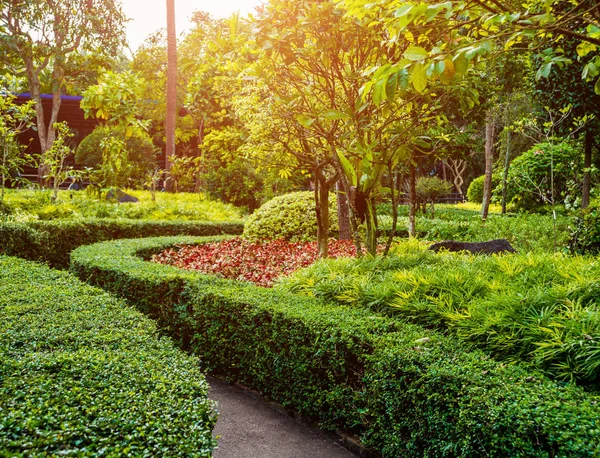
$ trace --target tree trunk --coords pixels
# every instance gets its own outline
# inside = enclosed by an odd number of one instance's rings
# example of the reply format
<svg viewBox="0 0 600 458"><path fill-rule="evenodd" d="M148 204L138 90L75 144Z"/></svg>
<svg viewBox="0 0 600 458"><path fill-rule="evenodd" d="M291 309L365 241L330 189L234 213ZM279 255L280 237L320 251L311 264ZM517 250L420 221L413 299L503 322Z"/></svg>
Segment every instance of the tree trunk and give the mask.
<svg viewBox="0 0 600 458"><path fill-rule="evenodd" d="M328 258L329 223L329 204L328 200L329 196L329 191L326 179L319 170L315 170L315 189L314 191L315 197L317 224L317 236L318 258Z"/></svg>
<svg viewBox="0 0 600 458"><path fill-rule="evenodd" d="M510 146L511 132L507 130L507 143L505 157L503 174L502 191L502 215L506 214L507 201L507 183L509 168Z"/></svg>
<svg viewBox="0 0 600 458"><path fill-rule="evenodd" d="M366 205L367 207L365 223L366 221L366 246L367 250L370 255L375 256L376 254L378 237L377 236L377 229L376 208L375 204L374 199L370 198L366 198Z"/></svg>
<svg viewBox="0 0 600 458"><path fill-rule="evenodd" d="M410 237L416 237L416 214L418 202L417 203L416 186L416 169L414 165L410 163L409 172L409 226L408 231Z"/></svg>
<svg viewBox="0 0 600 458"><path fill-rule="evenodd" d="M493 119L488 114L488 118L486 122L486 131L485 154L485 176L483 197L481 215L483 221L487 220L491 198L492 188L493 158L494 132L495 128Z"/></svg>
<svg viewBox="0 0 600 458"><path fill-rule="evenodd" d="M165 131L166 139L165 162L165 169L168 173L171 167L171 162L169 158L175 156L175 137L176 113L176 102L177 94L176 90L177 70L177 58L176 37L174 0L166 0L167 18L167 73L166 102L166 120ZM167 180L166 187L167 191L172 191L173 187L171 180Z"/></svg>
<svg viewBox="0 0 600 458"><path fill-rule="evenodd" d="M346 194L343 190L342 184L339 179L336 183L337 202L338 222L339 229L338 240L352 240L352 236L351 231L349 215L349 208L348 199Z"/></svg>
<svg viewBox="0 0 600 458"><path fill-rule="evenodd" d="M589 205L590 197L591 179L590 168L592 164L592 155L594 135L591 129L586 130L585 139L584 166L584 170L582 192L582 196L581 207L586 209Z"/></svg>

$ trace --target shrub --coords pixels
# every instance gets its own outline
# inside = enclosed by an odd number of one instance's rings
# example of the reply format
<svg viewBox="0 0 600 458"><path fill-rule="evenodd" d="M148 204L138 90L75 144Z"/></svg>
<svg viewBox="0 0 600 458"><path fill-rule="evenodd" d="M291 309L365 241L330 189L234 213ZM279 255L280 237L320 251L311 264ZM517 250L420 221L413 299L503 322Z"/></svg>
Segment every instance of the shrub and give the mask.
<svg viewBox="0 0 600 458"><path fill-rule="evenodd" d="M579 215L575 220L571 233L570 247L573 252L581 254L600 254L600 206L591 206L579 211Z"/></svg>
<svg viewBox="0 0 600 458"><path fill-rule="evenodd" d="M495 456L563 456L592 457L600 454L600 436L597 425L598 409L595 399L576 388L558 385L517 365L500 364L478 351L468 352L459 341L434 331L357 309L334 305L282 291L264 289L142 261L135 253L147 257L177 243L203 243L199 238L162 238L110 242L78 248L72 255L72 271L93 283L125 296L133 304L157 317L178 340L201 358L205 367L262 391L276 401L329 429L340 429L360 436L362 443L387 457L460 456L464 457Z"/></svg>
<svg viewBox="0 0 600 458"><path fill-rule="evenodd" d="M102 291L84 284L69 274L14 258L0 257L0 362L2 377L0 388L0 456L7 456L210 456L215 444L211 434L216 418L207 395L207 385L195 360L175 348L170 340L159 336L155 324L133 309Z"/></svg>
<svg viewBox="0 0 600 458"><path fill-rule="evenodd" d="M156 162L157 150L152 141L149 135L133 135L127 136L124 128L120 127L98 126L87 136L83 139L76 150L75 159L76 163L85 167L98 168L102 165L103 159L101 142L108 138L114 138L122 142L128 153L128 159L133 165L131 176L136 182L142 179L146 171L156 166Z"/></svg>
<svg viewBox="0 0 600 458"><path fill-rule="evenodd" d="M136 220L98 219L86 219L88 220L35 221L28 223L0 223L0 254L16 256L27 259L46 262L53 267L66 268L69 264L69 255L72 250L80 246L106 240L152 236L189 235L204 236L222 234L241 234L243 227L243 223L217 223L197 221L158 221Z"/></svg>
<svg viewBox="0 0 600 458"><path fill-rule="evenodd" d="M247 219L243 236L250 240L267 240L284 239L294 241L310 241L316 239L317 228L314 196L312 192L306 191L286 194L274 198L263 205ZM330 222L330 231L338 232L336 198L330 194L329 204Z"/></svg>
<svg viewBox="0 0 600 458"><path fill-rule="evenodd" d="M555 203L563 203L567 199L573 203L580 194L580 186L583 168L583 155L581 149L568 143L564 142L559 144L539 143L512 161L509 171L507 185L507 200L512 203L518 208L528 210L551 203L554 198ZM551 191L551 167L552 163L554 175L554 196Z"/></svg>
<svg viewBox="0 0 600 458"><path fill-rule="evenodd" d="M481 204L483 200L484 184L485 178L485 174L474 179L470 184L467 190L467 198L468 202L476 203ZM492 174L492 191L496 190L498 186L501 186L502 182L502 176L499 174Z"/></svg>

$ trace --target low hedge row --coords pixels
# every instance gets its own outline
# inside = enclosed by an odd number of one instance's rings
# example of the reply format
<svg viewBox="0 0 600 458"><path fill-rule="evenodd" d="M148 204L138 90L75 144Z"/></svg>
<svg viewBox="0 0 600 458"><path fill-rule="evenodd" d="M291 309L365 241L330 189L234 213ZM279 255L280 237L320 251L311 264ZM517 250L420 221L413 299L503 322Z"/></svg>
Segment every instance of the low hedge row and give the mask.
<svg viewBox="0 0 600 458"><path fill-rule="evenodd" d="M116 219L86 219L82 220L66 220L44 221L24 223L0 223L0 255L15 256L31 260L47 262L50 266L60 268L69 268L69 255L72 250L80 246L113 239L180 235L203 236L222 234L240 235L244 227L242 222L232 223L219 223L195 221L168 221L146 220Z"/></svg>
<svg viewBox="0 0 600 458"><path fill-rule="evenodd" d="M387 457L469 457L492 456L530 457L600 457L599 409L594 398L577 388L558 385L536 373L527 372L523 367L500 364L480 352L465 352L459 342L436 332L359 310L332 305L316 300L145 262L151 254L176 243L203 243L199 238L157 238L108 242L79 248L72 254L71 271L89 282L120 294L158 319L162 326L168 327L179 343L199 355L204 367L258 389L278 402L319 423L326 429L341 429L359 436L365 445Z"/></svg>
<svg viewBox="0 0 600 458"><path fill-rule="evenodd" d="M69 274L17 258L0 256L0 456L23 457L70 455L75 456L210 456L215 445L211 435L216 419L212 404L207 398L207 385L195 359L184 354L168 339L158 335L155 324L140 313L103 291L85 284Z"/></svg>

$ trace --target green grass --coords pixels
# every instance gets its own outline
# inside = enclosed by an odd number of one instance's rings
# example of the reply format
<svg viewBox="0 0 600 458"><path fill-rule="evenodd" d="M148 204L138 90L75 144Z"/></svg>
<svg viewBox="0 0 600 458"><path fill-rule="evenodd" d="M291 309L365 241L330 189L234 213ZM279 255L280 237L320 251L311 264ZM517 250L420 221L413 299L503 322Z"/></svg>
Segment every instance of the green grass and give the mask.
<svg viewBox="0 0 600 458"><path fill-rule="evenodd" d="M0 257L0 456L13 457L72 456L166 456L209 457L215 444L210 435L216 420L212 404L207 398L207 385L195 359L175 348L170 340L160 336L153 322L119 300L99 289L88 286L69 274L15 258Z"/></svg>
<svg viewBox="0 0 600 458"><path fill-rule="evenodd" d="M203 194L181 193L174 194L156 192L156 202L152 201L150 192L129 190L125 191L141 200L137 203L116 203L89 197L85 191L60 191L57 200L52 203L50 191L32 190L7 190L4 204L5 208L5 221L26 222L42 220L95 218L128 219L169 220L197 220L219 222L238 221L243 218L241 210L229 204L206 199Z"/></svg>
<svg viewBox="0 0 600 458"><path fill-rule="evenodd" d="M431 241L452 240L469 241L483 241L501 238L505 238L520 252L534 252L539 253L561 251L566 251L574 218L568 215L558 214L555 223L551 214L509 213L501 216L499 206L491 206L490 212L487 222L481 222L480 205L469 203L463 203L454 205L443 204L436 206L434 219L419 212L417 216L416 227L419 238ZM404 206L399 206L398 234L403 237L407 237L408 219L408 208ZM380 227L385 230L391 228L391 219L388 206L383 205L380 209Z"/></svg>
<svg viewBox="0 0 600 458"><path fill-rule="evenodd" d="M600 388L600 261L592 258L574 257L561 254L533 253L499 256L478 256L448 253L436 254L426 249L426 244L413 240L396 244L393 254L387 258L340 259L322 261L283 280L279 287L287 291L316 297L337 303L384 313L428 327L434 327L456 336L468 344L481 348L506 361L520 361L532 364L554 377L567 381L576 381Z"/></svg>

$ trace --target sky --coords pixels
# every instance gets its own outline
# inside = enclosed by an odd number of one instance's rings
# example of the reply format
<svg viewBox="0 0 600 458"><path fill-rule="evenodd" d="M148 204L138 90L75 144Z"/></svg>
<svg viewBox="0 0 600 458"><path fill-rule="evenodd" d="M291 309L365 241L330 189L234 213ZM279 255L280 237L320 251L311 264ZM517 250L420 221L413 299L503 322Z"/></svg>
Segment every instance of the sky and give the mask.
<svg viewBox="0 0 600 458"><path fill-rule="evenodd" d="M121 0L126 17L133 19L127 24L127 35L130 47L134 52L143 42L146 37L158 29L166 27L166 0ZM262 3L262 0L175 0L176 28L178 34L189 27L189 18L193 12L198 10L207 12L216 17L227 17L238 11L243 15L254 12L254 8Z"/></svg>

